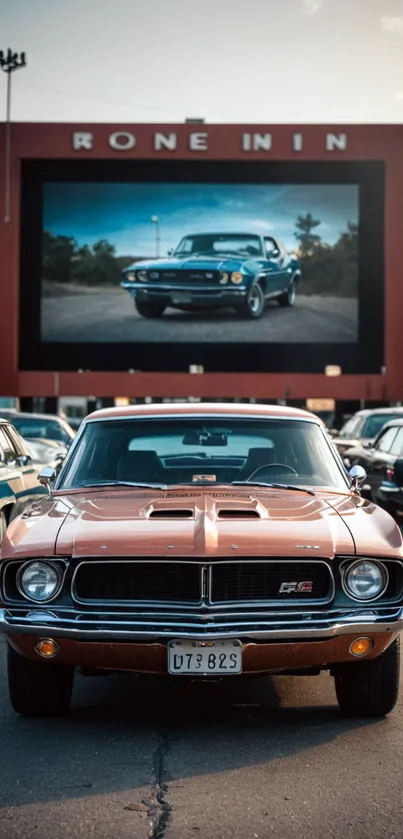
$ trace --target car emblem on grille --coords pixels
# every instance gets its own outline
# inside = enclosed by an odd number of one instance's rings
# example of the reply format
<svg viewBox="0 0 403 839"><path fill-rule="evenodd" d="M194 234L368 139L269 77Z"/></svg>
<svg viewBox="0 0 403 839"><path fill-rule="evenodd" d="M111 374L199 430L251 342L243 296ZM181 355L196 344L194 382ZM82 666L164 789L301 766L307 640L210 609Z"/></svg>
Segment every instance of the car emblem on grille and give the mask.
<svg viewBox="0 0 403 839"><path fill-rule="evenodd" d="M279 593L289 594L298 592L305 593L312 593L313 587L313 581L304 581L302 582L282 582L279 588Z"/></svg>

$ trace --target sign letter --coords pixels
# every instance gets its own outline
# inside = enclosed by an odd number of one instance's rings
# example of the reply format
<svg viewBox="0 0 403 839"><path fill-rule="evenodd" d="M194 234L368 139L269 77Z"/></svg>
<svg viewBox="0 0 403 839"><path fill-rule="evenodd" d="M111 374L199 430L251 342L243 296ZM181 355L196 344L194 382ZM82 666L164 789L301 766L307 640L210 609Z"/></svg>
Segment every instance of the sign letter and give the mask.
<svg viewBox="0 0 403 839"><path fill-rule="evenodd" d="M88 132L73 132L73 150L79 150L83 149L88 150L93 150L93 134Z"/></svg>
<svg viewBox="0 0 403 839"><path fill-rule="evenodd" d="M134 148L136 144L136 140L134 135L128 132L122 131L118 132L115 132L109 136L109 144L112 149L120 151L126 151L130 150Z"/></svg>
<svg viewBox="0 0 403 839"><path fill-rule="evenodd" d="M166 136L161 133L156 133L154 139L154 150L159 151L162 149L167 149L171 151L176 150L177 143L177 139L176 134L172 133Z"/></svg>
<svg viewBox="0 0 403 839"><path fill-rule="evenodd" d="M301 134L294 134L293 137L293 150L297 152L301 152L303 149L303 135Z"/></svg>
<svg viewBox="0 0 403 839"><path fill-rule="evenodd" d="M341 134L337 135L331 134L326 134L326 150L329 151L339 150L342 151L346 151L347 147L347 138L346 134Z"/></svg>
<svg viewBox="0 0 403 839"><path fill-rule="evenodd" d="M191 151L207 151L208 149L207 143L208 135L207 133L191 133L189 136L189 147Z"/></svg>

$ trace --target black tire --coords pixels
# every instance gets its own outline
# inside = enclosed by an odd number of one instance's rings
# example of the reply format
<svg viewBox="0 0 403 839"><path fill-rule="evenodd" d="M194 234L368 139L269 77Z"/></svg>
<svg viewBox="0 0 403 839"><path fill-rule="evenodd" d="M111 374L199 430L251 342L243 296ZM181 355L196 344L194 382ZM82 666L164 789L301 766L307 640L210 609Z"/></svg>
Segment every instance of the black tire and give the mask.
<svg viewBox="0 0 403 839"><path fill-rule="evenodd" d="M41 717L60 716L68 712L72 693L74 677L74 666L40 661L36 662L28 660L18 653L8 643L7 658L8 681L10 701L14 710L19 714L25 716Z"/></svg>
<svg viewBox="0 0 403 839"><path fill-rule="evenodd" d="M278 302L281 307L292 307L295 302L296 289L296 285L294 280L292 280L287 291L280 296Z"/></svg>
<svg viewBox="0 0 403 839"><path fill-rule="evenodd" d="M250 288L241 303L237 307L237 311L244 317L251 319L259 319L264 313L266 302L262 286L258 283L254 283Z"/></svg>
<svg viewBox="0 0 403 839"><path fill-rule="evenodd" d="M399 690L399 681L400 647L398 637L388 648L385 652L375 659L340 665L335 674L335 680L336 694L341 711L347 716L372 717L383 717L392 711L397 701Z"/></svg>
<svg viewBox="0 0 403 839"><path fill-rule="evenodd" d="M135 299L135 306L137 311L142 317L149 318L157 318L161 316L164 312L166 308L164 304L154 301L143 301Z"/></svg>
<svg viewBox="0 0 403 839"><path fill-rule="evenodd" d="M7 528L7 521L5 516L3 512L1 510L0 513L0 546L1 544L3 539Z"/></svg>

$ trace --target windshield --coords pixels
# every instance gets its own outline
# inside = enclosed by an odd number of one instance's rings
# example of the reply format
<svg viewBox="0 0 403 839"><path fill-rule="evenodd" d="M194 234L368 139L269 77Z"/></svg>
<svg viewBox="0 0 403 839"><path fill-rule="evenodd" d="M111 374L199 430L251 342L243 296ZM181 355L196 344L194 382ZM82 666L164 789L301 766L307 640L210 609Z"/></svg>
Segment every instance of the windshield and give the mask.
<svg viewBox="0 0 403 839"><path fill-rule="evenodd" d="M188 236L183 239L175 252L175 256L189 255L222 256L233 256L254 257L262 255L261 243L259 237L251 235L221 234L211 234L209 235L200 235Z"/></svg>
<svg viewBox="0 0 403 839"><path fill-rule="evenodd" d="M85 427L77 446L67 461L56 489L80 487L93 483L116 481L174 485L185 484L231 483L238 481L257 481L278 482L303 486L330 486L345 492L349 482L339 466L319 426L309 421L287 420L264 420L224 418L184 418L147 420L133 419L89 422Z"/></svg>
<svg viewBox="0 0 403 839"><path fill-rule="evenodd" d="M378 414L368 417L365 424L361 435L363 439L371 439L375 438L385 425L390 421L402 418L402 413L394 414L390 413L388 414Z"/></svg>
<svg viewBox="0 0 403 839"><path fill-rule="evenodd" d="M67 444L71 444L71 437L60 423L54 420L43 418L29 418L14 416L12 418L12 423L23 438L46 439L53 440Z"/></svg>

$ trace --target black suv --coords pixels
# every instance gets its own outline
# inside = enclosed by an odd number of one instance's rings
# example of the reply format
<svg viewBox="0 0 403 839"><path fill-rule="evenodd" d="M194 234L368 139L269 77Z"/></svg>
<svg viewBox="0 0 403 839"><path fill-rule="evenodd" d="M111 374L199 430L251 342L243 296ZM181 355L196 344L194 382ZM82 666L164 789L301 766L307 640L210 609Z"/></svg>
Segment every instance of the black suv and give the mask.
<svg viewBox="0 0 403 839"><path fill-rule="evenodd" d="M394 516L403 513L403 419L396 419L387 423L378 435L373 443L368 443L348 449L344 454L344 461L346 466L350 467L356 464L362 465L367 473L367 483L369 484L374 502L385 508Z"/></svg>

